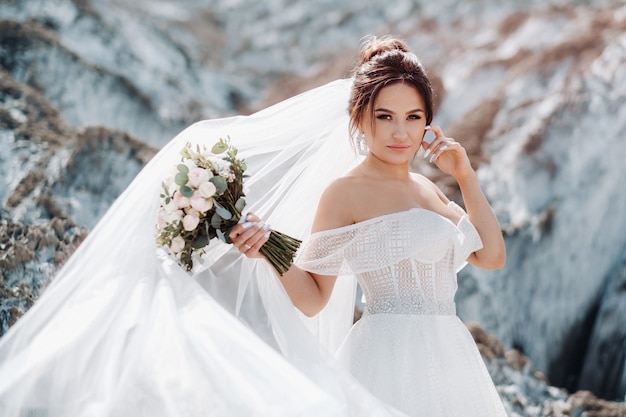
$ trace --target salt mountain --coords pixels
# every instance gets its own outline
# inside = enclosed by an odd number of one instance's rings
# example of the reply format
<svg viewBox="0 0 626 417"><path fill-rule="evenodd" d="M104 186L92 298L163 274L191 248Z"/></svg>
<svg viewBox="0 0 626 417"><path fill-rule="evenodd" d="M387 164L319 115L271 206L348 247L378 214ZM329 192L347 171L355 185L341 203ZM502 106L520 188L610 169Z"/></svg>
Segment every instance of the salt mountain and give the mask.
<svg viewBox="0 0 626 417"><path fill-rule="evenodd" d="M623 401L626 388L626 189L622 180L626 175L626 7L619 2L526 2L488 0L423 2L400 0L391 8L373 0L354 2L275 0L263 1L158 1L17 0L0 3L0 200L2 204L0 230L0 334L18 317L116 197L160 146L185 126L200 119L250 111L348 73L362 35L390 33L403 36L422 59L435 82L439 102L435 120L452 137L462 140L472 157L485 190L504 228L508 253L507 267L497 272L466 268L459 277L459 315L465 320L478 322L501 341L508 354L490 348L484 351L496 383L511 415L574 415L581 398L547 386L536 369L544 373L552 384L572 391L587 389L606 399ZM453 197L459 197L452 183L421 161L415 167L435 179ZM512 367L512 357L523 358L522 353L531 360Z"/></svg>

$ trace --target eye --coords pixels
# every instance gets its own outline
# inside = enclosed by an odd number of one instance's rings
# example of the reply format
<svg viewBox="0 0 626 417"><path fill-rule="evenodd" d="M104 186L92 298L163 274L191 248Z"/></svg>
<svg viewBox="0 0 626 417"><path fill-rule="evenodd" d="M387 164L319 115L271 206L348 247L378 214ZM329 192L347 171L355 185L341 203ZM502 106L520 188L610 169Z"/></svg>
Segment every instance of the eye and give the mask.
<svg viewBox="0 0 626 417"><path fill-rule="evenodd" d="M421 120L422 118L422 116L418 114L411 114L413 115L409 115L408 118L410 120Z"/></svg>
<svg viewBox="0 0 626 417"><path fill-rule="evenodd" d="M391 115L387 114L380 114L376 116L377 119L382 120L391 120Z"/></svg>

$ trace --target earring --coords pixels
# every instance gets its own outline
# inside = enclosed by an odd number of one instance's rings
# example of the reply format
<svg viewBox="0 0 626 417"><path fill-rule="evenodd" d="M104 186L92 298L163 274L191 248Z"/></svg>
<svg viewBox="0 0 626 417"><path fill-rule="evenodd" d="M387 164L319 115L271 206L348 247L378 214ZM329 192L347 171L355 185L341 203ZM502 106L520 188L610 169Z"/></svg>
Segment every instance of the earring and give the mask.
<svg viewBox="0 0 626 417"><path fill-rule="evenodd" d="M367 155L368 153L369 152L364 133L362 133L358 136L357 145L358 151L360 155Z"/></svg>

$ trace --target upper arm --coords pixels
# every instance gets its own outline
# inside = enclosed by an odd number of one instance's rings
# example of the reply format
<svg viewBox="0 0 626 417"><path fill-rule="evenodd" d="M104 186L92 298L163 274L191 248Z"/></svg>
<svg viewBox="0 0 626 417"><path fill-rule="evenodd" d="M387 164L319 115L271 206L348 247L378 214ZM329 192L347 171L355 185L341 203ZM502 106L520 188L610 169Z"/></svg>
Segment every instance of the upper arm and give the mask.
<svg viewBox="0 0 626 417"><path fill-rule="evenodd" d="M338 228L353 223L353 215L349 208L349 204L343 204L347 199L349 191L345 181L339 179L331 184L324 192L321 197L318 206L312 228L312 232L316 232ZM337 276L333 276L321 275L310 272L308 272L315 282L319 290L323 306L327 303L331 295Z"/></svg>
<svg viewBox="0 0 626 417"><path fill-rule="evenodd" d="M349 181L344 178L340 178L331 184L323 193L320 199L315 216L312 228L312 233L316 232L333 229L354 223L354 214L350 208L351 204L345 204L346 201L350 202L350 192Z"/></svg>

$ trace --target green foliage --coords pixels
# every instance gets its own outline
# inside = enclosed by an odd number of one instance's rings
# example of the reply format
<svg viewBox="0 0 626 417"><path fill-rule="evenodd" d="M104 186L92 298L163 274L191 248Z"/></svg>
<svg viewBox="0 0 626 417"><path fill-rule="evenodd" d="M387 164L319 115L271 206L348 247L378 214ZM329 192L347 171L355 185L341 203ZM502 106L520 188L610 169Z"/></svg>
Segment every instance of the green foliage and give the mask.
<svg viewBox="0 0 626 417"><path fill-rule="evenodd" d="M219 176L214 176L208 180L213 183L215 185L217 192L217 194L223 194L228 188L228 184L227 182L223 177Z"/></svg>
<svg viewBox="0 0 626 417"><path fill-rule="evenodd" d="M185 185L184 185L180 187L180 192L183 196L188 198L192 197L194 192L189 186Z"/></svg>

